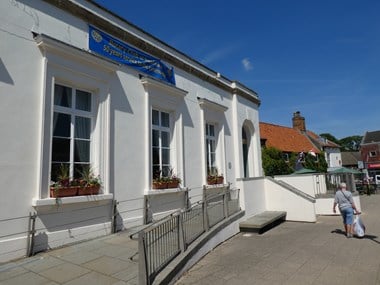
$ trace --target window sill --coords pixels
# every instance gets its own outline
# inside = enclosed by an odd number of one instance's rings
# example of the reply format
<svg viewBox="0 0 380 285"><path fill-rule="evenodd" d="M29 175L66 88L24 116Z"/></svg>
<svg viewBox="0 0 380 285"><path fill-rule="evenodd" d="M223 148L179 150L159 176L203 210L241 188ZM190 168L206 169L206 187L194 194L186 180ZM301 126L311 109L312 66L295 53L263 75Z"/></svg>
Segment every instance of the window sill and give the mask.
<svg viewBox="0 0 380 285"><path fill-rule="evenodd" d="M148 190L146 194L149 195L154 195L167 194L172 193L185 192L189 190L186 188L168 188L166 189L154 189Z"/></svg>
<svg viewBox="0 0 380 285"><path fill-rule="evenodd" d="M100 194L98 195L97 195L75 196L71 197L53 198L39 199L34 199L32 203L33 208L34 207L38 207L56 205L57 203L57 198L58 200L58 204L61 205L69 204L95 202L107 200L112 200L113 198L113 194Z"/></svg>

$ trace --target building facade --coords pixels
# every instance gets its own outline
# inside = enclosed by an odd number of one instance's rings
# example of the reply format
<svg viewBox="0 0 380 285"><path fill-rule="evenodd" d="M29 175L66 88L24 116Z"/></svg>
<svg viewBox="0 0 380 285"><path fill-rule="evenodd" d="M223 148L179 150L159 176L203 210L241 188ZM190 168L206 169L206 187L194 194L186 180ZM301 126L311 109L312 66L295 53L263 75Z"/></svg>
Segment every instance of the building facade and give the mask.
<svg viewBox="0 0 380 285"><path fill-rule="evenodd" d="M304 118L299 111L298 111L293 114L292 121L292 127L287 127L261 122L260 123L260 129L262 144L263 146L274 147L280 150L285 154L296 153L312 153L316 158L323 152L329 168L332 169L342 166L342 161L340 149L340 146L324 138L323 138L306 128L305 116Z"/></svg>
<svg viewBox="0 0 380 285"><path fill-rule="evenodd" d="M380 175L380 131L373 131L369 132L366 132L363 137L360 146L360 150L361 160L363 163L363 167L367 172L369 178L375 181L376 175Z"/></svg>
<svg viewBox="0 0 380 285"><path fill-rule="evenodd" d="M116 229L126 229L146 223L150 204L157 204L156 212L165 213L186 203L199 201L210 170L222 174L225 182L234 187L238 179L262 176L258 112L260 100L254 91L217 73L93 2L82 0L56 0L34 1L21 0L0 2L2 23L0 52L1 120L2 137L0 144L3 150L0 156L0 179L3 183L0 205L0 262L25 255L29 248L30 235L34 235L34 252L110 233ZM61 177L60 169L67 166L69 181L76 181L85 168L90 168L101 182L100 194L54 198L49 187ZM174 174L181 179L180 187L153 191L152 182L157 174L164 177Z"/></svg>

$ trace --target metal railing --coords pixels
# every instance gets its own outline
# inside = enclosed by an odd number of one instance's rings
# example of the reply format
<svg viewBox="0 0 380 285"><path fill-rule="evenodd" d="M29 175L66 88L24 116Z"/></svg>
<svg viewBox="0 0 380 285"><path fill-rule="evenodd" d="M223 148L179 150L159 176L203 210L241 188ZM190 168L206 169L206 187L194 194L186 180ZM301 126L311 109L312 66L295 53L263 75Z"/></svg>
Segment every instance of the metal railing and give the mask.
<svg viewBox="0 0 380 285"><path fill-rule="evenodd" d="M138 232L139 248L138 247L139 261L139 284L152 284L158 274L176 257L182 252L186 251L189 246L193 242L204 233L217 224L240 210L239 193L239 189L229 189L229 186L224 186L216 195L204 195L204 201L200 201L187 209L175 212Z"/></svg>

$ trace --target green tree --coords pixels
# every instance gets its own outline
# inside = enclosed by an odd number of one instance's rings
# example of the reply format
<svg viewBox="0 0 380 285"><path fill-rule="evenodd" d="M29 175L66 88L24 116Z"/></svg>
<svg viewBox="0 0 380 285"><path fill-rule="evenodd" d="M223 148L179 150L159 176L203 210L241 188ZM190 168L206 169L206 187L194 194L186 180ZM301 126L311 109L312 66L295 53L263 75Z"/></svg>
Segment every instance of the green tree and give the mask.
<svg viewBox="0 0 380 285"><path fill-rule="evenodd" d="M287 163L285 160L282 152L276 148L271 147L267 148L262 148L262 160L264 172L266 176L285 175L293 173L295 170L295 166L298 155L298 153L291 153L289 156L289 160ZM305 159L302 164L304 168L312 169L318 172L323 173L327 172L327 163L325 159L325 154L321 152L318 156L318 159L310 153L305 153Z"/></svg>
<svg viewBox="0 0 380 285"><path fill-rule="evenodd" d="M323 133L319 135L319 136L329 140L330 141L335 143L339 145L340 143L340 142L336 137L329 133Z"/></svg>
<svg viewBox="0 0 380 285"><path fill-rule="evenodd" d="M362 136L356 135L352 135L354 136L349 136L341 139L339 140L341 147L341 151L358 151L362 140Z"/></svg>
<svg viewBox="0 0 380 285"><path fill-rule="evenodd" d="M267 148L263 148L262 151L262 161L264 172L266 176L283 175L292 173L293 169L285 162L283 155L283 153L279 150L275 148L271 147Z"/></svg>

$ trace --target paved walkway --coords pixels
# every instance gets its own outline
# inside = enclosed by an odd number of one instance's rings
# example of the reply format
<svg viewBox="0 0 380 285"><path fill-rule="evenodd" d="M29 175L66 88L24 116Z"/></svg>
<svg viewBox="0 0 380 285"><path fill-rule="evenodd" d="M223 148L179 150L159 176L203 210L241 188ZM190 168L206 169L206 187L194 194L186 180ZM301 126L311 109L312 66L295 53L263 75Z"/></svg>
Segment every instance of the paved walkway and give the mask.
<svg viewBox="0 0 380 285"><path fill-rule="evenodd" d="M74 285L79 284L103 285L104 284L126 285L138 284L138 266L136 254L138 243L130 239L128 231L65 247L36 255L32 257L1 265L0 268L0 285L21 284L47 284L51 285L56 284ZM134 256L133 260L129 259Z"/></svg>
<svg viewBox="0 0 380 285"><path fill-rule="evenodd" d="M353 285L362 284L371 285L380 284L380 195L372 195L370 196L361 196L362 218L367 228L366 235L363 239L353 238L349 239L345 237L340 217L334 216L326 216L318 217L317 223L304 223L286 222L262 235L241 233L224 243L206 256L178 281L176 285L198 284L263 284L301 284L322 284L331 285L336 284Z"/></svg>
<svg viewBox="0 0 380 285"><path fill-rule="evenodd" d="M262 235L252 234L240 234L224 243L206 256L177 282L178 285L197 284L340 284L380 284L380 221L380 194L370 196L361 196L363 219L367 227L367 235L362 239L348 239L343 235L340 217L319 217L317 223L298 223L286 222ZM0 285L21 284L63 284L67 285L82 284L138 284L138 271L137 256L131 260L137 251L137 242L130 240L128 231L42 253L32 257L0 265Z"/></svg>

